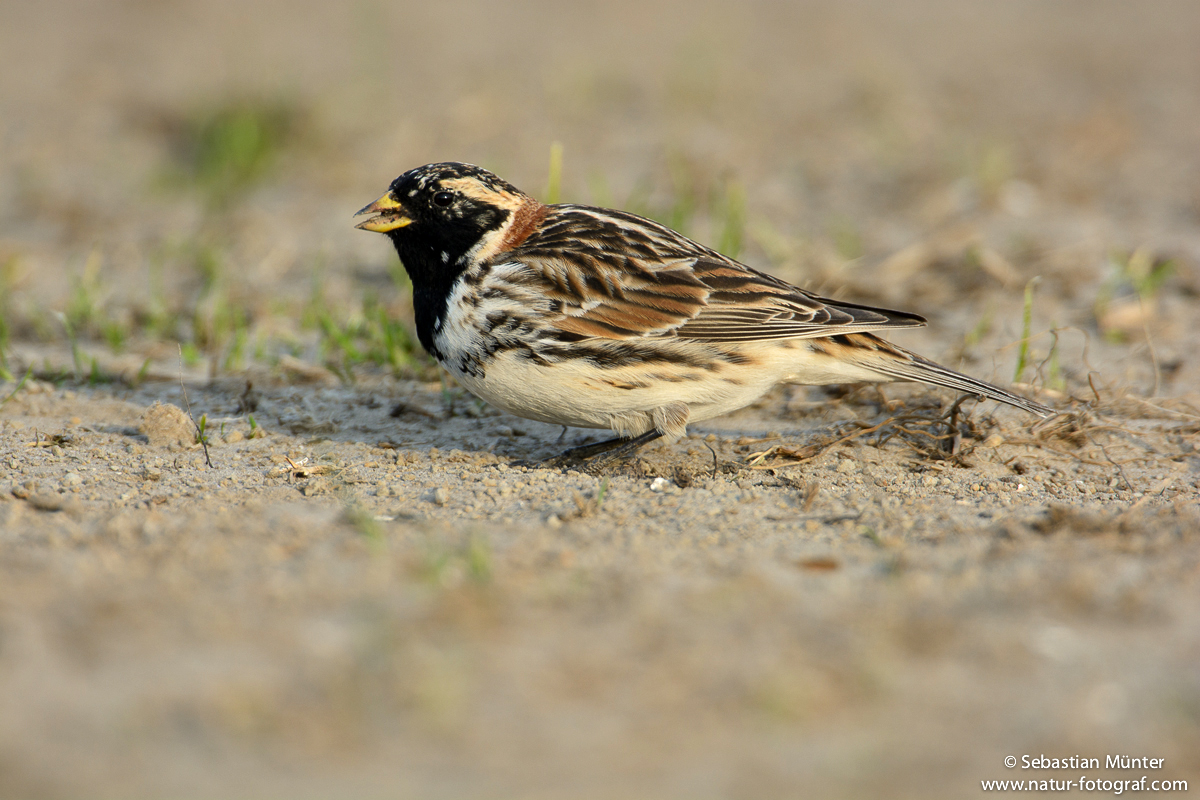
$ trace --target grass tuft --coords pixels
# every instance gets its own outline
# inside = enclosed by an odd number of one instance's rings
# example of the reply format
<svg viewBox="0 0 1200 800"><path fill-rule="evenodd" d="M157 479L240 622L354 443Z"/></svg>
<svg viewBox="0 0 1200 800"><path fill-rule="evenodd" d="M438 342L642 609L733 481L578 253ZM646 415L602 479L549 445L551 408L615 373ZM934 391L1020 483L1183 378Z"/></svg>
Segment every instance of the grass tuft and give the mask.
<svg viewBox="0 0 1200 800"><path fill-rule="evenodd" d="M372 548L381 548L385 543L386 538L380 522L372 512L352 500L346 500L343 507L343 513L346 520L355 530L359 535L363 537Z"/></svg>
<svg viewBox="0 0 1200 800"><path fill-rule="evenodd" d="M978 346L991 330L993 323L993 312L992 308L989 304L984 310L975 326L964 336L964 349L969 350Z"/></svg>
<svg viewBox="0 0 1200 800"><path fill-rule="evenodd" d="M296 106L283 100L241 98L229 100L200 110L181 122L171 126L179 165L186 181L204 194L212 207L225 207L264 178L276 164L283 149L295 139L300 128L301 116Z"/></svg>
<svg viewBox="0 0 1200 800"><path fill-rule="evenodd" d="M1121 272L1133 287L1140 299L1147 300L1153 298L1176 269L1175 260L1156 258L1148 248L1142 246L1125 260Z"/></svg>
<svg viewBox="0 0 1200 800"><path fill-rule="evenodd" d="M1032 307L1035 288L1040 281L1040 276L1032 278L1025 286L1022 331L1013 383L1019 383L1027 365L1029 357L1029 344L1031 335Z"/></svg>
<svg viewBox="0 0 1200 800"><path fill-rule="evenodd" d="M595 506L597 513L601 510L609 489L609 479L605 476L601 481L598 487L595 499Z"/></svg>
<svg viewBox="0 0 1200 800"><path fill-rule="evenodd" d="M491 581L493 571L492 562L492 553L489 541L481 535L472 535L468 541L464 556L469 577L475 584L485 584Z"/></svg>
<svg viewBox="0 0 1200 800"><path fill-rule="evenodd" d="M66 313L66 318L72 331L81 334L88 334L98 330L103 316L99 295L101 287L100 274L103 258L99 249L93 249L86 258L82 272L74 278Z"/></svg>
<svg viewBox="0 0 1200 800"><path fill-rule="evenodd" d="M353 382L353 369L358 366L368 364L389 369L395 375L409 375L428 364L405 322L375 295L369 292L365 294L361 307L336 311L328 307L319 289L315 289L304 315L307 326L316 328L319 335L319 353L324 364L346 382Z"/></svg>
<svg viewBox="0 0 1200 800"><path fill-rule="evenodd" d="M730 181L726 184L723 208L723 223L716 250L731 258L738 259L744 244L746 224L746 196L744 188L737 181Z"/></svg>
<svg viewBox="0 0 1200 800"><path fill-rule="evenodd" d="M196 428L195 443L203 445L211 444L207 430L207 415L205 412L196 423Z"/></svg>
<svg viewBox="0 0 1200 800"><path fill-rule="evenodd" d="M1110 273L1099 289L1093 307L1093 313L1102 332L1108 340L1117 343L1127 341L1131 333L1141 330L1149 337L1148 320L1153 315L1158 295L1164 284L1176 270L1175 260L1155 256L1148 248L1142 247L1130 254L1114 253L1109 256Z"/></svg>
<svg viewBox="0 0 1200 800"><path fill-rule="evenodd" d="M493 578L493 554L489 540L480 534L472 533L463 540L455 544L439 540L428 540L419 571L429 583L446 588L454 588L462 584L464 579L477 586L487 585Z"/></svg>
<svg viewBox="0 0 1200 800"><path fill-rule="evenodd" d="M16 396L26 384L32 375L34 371L31 365L12 391L0 401L0 407L6 404ZM10 378L5 380L12 380Z"/></svg>

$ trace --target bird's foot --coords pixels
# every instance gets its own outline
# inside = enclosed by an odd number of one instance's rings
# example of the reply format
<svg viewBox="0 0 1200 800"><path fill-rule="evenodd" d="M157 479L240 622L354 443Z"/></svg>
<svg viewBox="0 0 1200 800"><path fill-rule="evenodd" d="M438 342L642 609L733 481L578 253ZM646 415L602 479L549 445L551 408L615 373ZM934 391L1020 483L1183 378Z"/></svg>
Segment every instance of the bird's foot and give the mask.
<svg viewBox="0 0 1200 800"><path fill-rule="evenodd" d="M596 443L571 448L556 456L532 464L542 468L554 468L572 465L586 465L589 471L598 469L632 455L644 445L663 436L661 432L653 429L636 437L620 437Z"/></svg>

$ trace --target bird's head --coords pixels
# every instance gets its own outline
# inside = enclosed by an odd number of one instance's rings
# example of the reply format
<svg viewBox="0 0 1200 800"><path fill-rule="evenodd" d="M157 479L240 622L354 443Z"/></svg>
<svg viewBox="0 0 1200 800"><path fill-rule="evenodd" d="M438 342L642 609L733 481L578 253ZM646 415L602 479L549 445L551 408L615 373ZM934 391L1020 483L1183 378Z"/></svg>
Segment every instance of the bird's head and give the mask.
<svg viewBox="0 0 1200 800"><path fill-rule="evenodd" d="M545 214L544 206L492 173L472 165L454 162L431 164L408 171L394 180L386 194L359 211L356 216L373 214L355 227L385 234L391 239L403 263L415 283L440 276L456 275L471 264L513 248Z"/></svg>

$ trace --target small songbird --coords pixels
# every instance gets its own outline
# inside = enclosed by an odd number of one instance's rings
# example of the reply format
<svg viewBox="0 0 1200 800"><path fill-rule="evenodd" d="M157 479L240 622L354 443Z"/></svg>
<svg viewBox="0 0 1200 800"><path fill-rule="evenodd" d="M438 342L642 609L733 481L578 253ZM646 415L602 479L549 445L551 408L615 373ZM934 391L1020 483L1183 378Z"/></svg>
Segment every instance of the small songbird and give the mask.
<svg viewBox="0 0 1200 800"><path fill-rule="evenodd" d="M920 381L994 399L1043 417L1055 413L1052 409L947 368L879 338L871 331L922 326L927 320L917 315L822 298L744 265L651 220L626 212L574 204L545 205L488 171L469 164L449 162L416 167L395 179L386 194L357 213L373 215L356 227L389 236L411 280L417 333L424 348L477 397L516 416L555 424L615 431L622 454L662 435L683 436L687 423L712 418L751 404L778 383L829 384L857 382Z"/></svg>

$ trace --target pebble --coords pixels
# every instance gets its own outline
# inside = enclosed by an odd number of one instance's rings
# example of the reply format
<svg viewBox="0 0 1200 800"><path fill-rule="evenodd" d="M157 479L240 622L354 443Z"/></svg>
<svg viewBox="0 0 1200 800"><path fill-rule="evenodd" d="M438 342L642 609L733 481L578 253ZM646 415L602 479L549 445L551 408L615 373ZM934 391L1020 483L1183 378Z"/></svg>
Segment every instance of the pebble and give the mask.
<svg viewBox="0 0 1200 800"><path fill-rule="evenodd" d="M52 493L37 493L31 494L28 498L28 503L33 507L39 510L46 511L59 511L65 509L65 501L59 496Z"/></svg>

